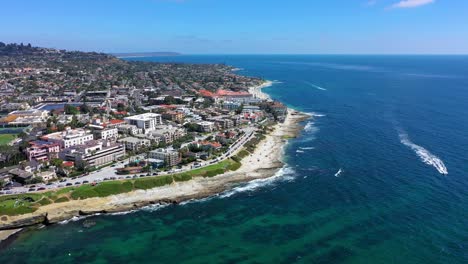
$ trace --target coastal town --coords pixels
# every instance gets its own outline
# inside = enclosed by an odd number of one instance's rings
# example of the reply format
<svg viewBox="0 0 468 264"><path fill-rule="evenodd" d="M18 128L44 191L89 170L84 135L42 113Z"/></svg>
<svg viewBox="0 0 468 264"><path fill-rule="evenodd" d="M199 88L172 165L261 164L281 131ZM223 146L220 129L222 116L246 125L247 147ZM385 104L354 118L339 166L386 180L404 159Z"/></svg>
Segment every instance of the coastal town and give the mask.
<svg viewBox="0 0 468 264"><path fill-rule="evenodd" d="M290 138L296 137L302 129L302 122L312 116L290 109L261 91L273 83L259 78L239 75L239 69L221 64L190 64L130 62L106 54L77 52L33 47L29 45L0 43L0 241L27 227L49 225L77 217L96 214L129 211L147 206L180 202L218 194L244 182L275 176L284 166L282 160L283 148Z"/></svg>
<svg viewBox="0 0 468 264"><path fill-rule="evenodd" d="M224 65L168 64L123 61L106 54L77 52L31 47L31 45L0 43L0 103L1 107L0 130L0 194L4 195L45 191L72 186L95 185L105 181L151 177L185 172L209 166L230 159L240 151L246 152L246 146L264 136L269 127L285 120L288 110L283 104L263 96L259 89L271 84L263 79L238 75L232 67Z"/></svg>

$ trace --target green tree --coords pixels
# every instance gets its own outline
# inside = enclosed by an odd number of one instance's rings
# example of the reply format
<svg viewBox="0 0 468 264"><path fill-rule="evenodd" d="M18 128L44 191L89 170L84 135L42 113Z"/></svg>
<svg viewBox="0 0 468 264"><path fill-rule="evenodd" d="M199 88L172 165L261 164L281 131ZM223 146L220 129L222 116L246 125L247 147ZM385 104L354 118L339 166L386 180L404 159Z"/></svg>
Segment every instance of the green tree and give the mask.
<svg viewBox="0 0 468 264"><path fill-rule="evenodd" d="M71 115L75 115L80 113L79 112L78 109L74 106L67 104L64 108L65 114Z"/></svg>
<svg viewBox="0 0 468 264"><path fill-rule="evenodd" d="M58 158L54 158L50 160L50 165L54 166L58 168L63 166L63 160Z"/></svg>

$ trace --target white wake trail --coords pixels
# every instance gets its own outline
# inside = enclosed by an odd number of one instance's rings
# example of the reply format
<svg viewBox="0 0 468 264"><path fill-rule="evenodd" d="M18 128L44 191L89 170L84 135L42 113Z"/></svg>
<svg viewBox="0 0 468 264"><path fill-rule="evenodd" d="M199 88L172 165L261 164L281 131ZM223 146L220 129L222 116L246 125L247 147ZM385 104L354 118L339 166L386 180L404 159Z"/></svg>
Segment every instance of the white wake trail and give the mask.
<svg viewBox="0 0 468 264"><path fill-rule="evenodd" d="M447 175L448 171L443 161L439 158L423 147L415 144L411 142L408 136L405 132L400 131L399 134L400 142L404 145L410 148L419 156L422 161L428 165L430 165L437 169L440 174Z"/></svg>
<svg viewBox="0 0 468 264"><path fill-rule="evenodd" d="M309 82L304 82L310 86L320 90L326 91L327 89L311 83Z"/></svg>

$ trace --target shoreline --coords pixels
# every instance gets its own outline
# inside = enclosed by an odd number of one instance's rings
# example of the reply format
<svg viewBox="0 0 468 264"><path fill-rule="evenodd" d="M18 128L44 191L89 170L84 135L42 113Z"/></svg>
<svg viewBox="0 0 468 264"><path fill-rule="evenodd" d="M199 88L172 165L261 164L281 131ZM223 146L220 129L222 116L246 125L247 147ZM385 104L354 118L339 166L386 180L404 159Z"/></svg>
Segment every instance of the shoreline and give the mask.
<svg viewBox="0 0 468 264"><path fill-rule="evenodd" d="M184 201L209 197L233 188L236 184L259 179L270 178L285 166L282 158L284 154L284 149L289 139L297 136L304 127L300 124L312 116L289 108L288 113L284 122L276 124L273 131L266 135L265 139L259 142L253 153L247 156L241 161L242 165L238 170L229 172L210 178L198 177L186 182L175 182L169 185L146 190L139 190L106 197L98 197L51 204L40 207L35 212L16 216L1 216L0 221L0 244L7 240L9 236L16 234L11 230L20 228L42 224L50 225L81 216L100 214L125 212L156 204L177 204ZM262 85L250 88L261 95L270 98L260 90L273 84L268 81Z"/></svg>
<svg viewBox="0 0 468 264"><path fill-rule="evenodd" d="M266 80L263 84L256 86L252 86L248 88L248 91L249 93L254 95L254 97L264 100L272 100L270 96L262 91L263 88L269 87L273 85L273 82L268 80Z"/></svg>

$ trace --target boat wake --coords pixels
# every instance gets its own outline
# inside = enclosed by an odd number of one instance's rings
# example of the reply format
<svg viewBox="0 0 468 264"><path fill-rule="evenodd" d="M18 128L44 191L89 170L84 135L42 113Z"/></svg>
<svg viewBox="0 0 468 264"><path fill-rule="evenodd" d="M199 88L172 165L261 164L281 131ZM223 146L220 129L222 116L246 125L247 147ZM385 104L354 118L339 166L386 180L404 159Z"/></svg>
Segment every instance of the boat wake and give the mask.
<svg viewBox="0 0 468 264"><path fill-rule="evenodd" d="M409 137L404 131L400 130L399 133L400 142L404 145L410 148L419 156L422 161L428 165L430 165L437 169L437 170L440 174L447 175L448 171L443 161L435 155L423 147L415 144L414 143L410 141Z"/></svg>
<svg viewBox="0 0 468 264"><path fill-rule="evenodd" d="M334 175L335 177L339 177L342 173L342 169L340 168Z"/></svg>
<svg viewBox="0 0 468 264"><path fill-rule="evenodd" d="M326 91L327 89L314 84L309 82L304 82L310 86L315 88L319 90Z"/></svg>

